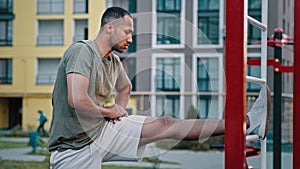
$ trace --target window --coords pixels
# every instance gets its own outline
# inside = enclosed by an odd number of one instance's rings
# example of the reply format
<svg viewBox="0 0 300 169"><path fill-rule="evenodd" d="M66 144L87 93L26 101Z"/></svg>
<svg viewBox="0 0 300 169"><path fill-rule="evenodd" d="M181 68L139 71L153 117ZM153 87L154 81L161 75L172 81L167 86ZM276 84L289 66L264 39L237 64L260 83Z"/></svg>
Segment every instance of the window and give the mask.
<svg viewBox="0 0 300 169"><path fill-rule="evenodd" d="M64 0L37 0L37 13L40 14L63 14L64 12Z"/></svg>
<svg viewBox="0 0 300 169"><path fill-rule="evenodd" d="M218 58L197 58L197 80L198 90L199 92L203 92L218 91L219 81L219 63Z"/></svg>
<svg viewBox="0 0 300 169"><path fill-rule="evenodd" d="M156 92L151 97L151 102L155 104L151 104L151 116L161 116L165 115L180 119L184 118L184 99L183 95L184 87L184 78L183 73L184 74L183 66L184 54L177 53L175 56L175 54L159 53L161 54L155 53L157 54L153 54L152 61L152 66L156 68L152 70L151 83L151 90Z"/></svg>
<svg viewBox="0 0 300 169"><path fill-rule="evenodd" d="M247 66L247 75L249 76L258 77L256 78L261 78L261 66ZM254 92L259 91L261 86L258 84L247 82L247 91L252 92L250 91ZM260 57L250 57L253 59L260 59Z"/></svg>
<svg viewBox="0 0 300 169"><path fill-rule="evenodd" d="M63 20L39 20L38 23L38 30L37 45L42 46L62 46L64 43L63 24Z"/></svg>
<svg viewBox="0 0 300 169"><path fill-rule="evenodd" d="M0 84L12 84L12 59L0 59Z"/></svg>
<svg viewBox="0 0 300 169"><path fill-rule="evenodd" d="M84 19L77 19L73 22L75 22L74 26L75 24L74 30L75 28L73 40L75 42L81 40L87 40L88 38L88 20Z"/></svg>
<svg viewBox="0 0 300 169"><path fill-rule="evenodd" d="M168 95L164 96L156 96L156 117L163 116L170 116L175 118L179 118L180 104L180 96L176 95Z"/></svg>
<svg viewBox="0 0 300 169"><path fill-rule="evenodd" d="M202 96L198 96L197 103L197 110L199 111L198 114L199 118L205 119L208 118L217 118L218 106L216 105L220 105L218 103L218 98L217 96L205 95L200 95Z"/></svg>
<svg viewBox="0 0 300 169"><path fill-rule="evenodd" d="M137 2L139 1L135 0L108 0L107 4L111 4L111 6L115 6L124 8L125 9L130 13L133 14L131 13L136 13L137 11Z"/></svg>
<svg viewBox="0 0 300 169"><path fill-rule="evenodd" d="M157 0L156 6L157 18L157 26L156 30L157 32L156 39L156 43L159 44L180 44L181 24L181 18L180 20L181 14L181 0Z"/></svg>
<svg viewBox="0 0 300 169"><path fill-rule="evenodd" d="M248 0L248 15L257 20L261 22L261 11L262 7L261 4L261 0ZM249 23L248 24L248 44L250 44L254 42L260 41L261 39L261 30L258 28L254 26Z"/></svg>
<svg viewBox="0 0 300 169"><path fill-rule="evenodd" d="M198 16L197 16L198 21L197 25L198 27L197 44L219 44L219 16L220 0L198 0L198 8L197 12Z"/></svg>
<svg viewBox="0 0 300 169"><path fill-rule="evenodd" d="M127 58L122 61L122 62L124 66L125 71L126 70L128 77L132 84L132 91L136 91L136 75L137 77L136 70L136 58Z"/></svg>
<svg viewBox="0 0 300 169"><path fill-rule="evenodd" d="M156 89L166 91L178 91L180 90L179 85L180 87L180 69L180 58L157 58L156 72L156 76L155 80L156 84Z"/></svg>
<svg viewBox="0 0 300 169"><path fill-rule="evenodd" d="M0 0L0 13L12 13L13 11L13 1L11 0Z"/></svg>
<svg viewBox="0 0 300 169"><path fill-rule="evenodd" d="M12 46L13 32L12 21L10 20L0 20L0 46Z"/></svg>
<svg viewBox="0 0 300 169"><path fill-rule="evenodd" d="M37 69L36 80L36 84L50 84L50 85L55 83L56 75L56 73L60 59L58 58L38 58L37 61Z"/></svg>
<svg viewBox="0 0 300 169"><path fill-rule="evenodd" d="M83 14L88 13L88 0L73 0L73 10L74 14Z"/></svg>
<svg viewBox="0 0 300 169"><path fill-rule="evenodd" d="M193 55L193 71L196 75L197 84L193 85L193 91L196 95L192 97L192 102L198 110L198 114L199 118L222 118L223 114L223 103L224 97L221 93L223 92L224 81L223 61L222 62L223 57L222 54L214 53L201 53Z"/></svg>

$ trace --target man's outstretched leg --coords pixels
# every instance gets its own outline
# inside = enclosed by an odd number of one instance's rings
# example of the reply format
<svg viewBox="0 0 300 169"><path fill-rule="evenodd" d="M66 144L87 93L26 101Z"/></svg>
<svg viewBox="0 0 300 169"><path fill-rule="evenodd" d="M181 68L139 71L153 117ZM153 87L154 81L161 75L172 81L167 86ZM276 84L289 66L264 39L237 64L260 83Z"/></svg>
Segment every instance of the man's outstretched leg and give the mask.
<svg viewBox="0 0 300 169"><path fill-rule="evenodd" d="M225 124L224 120L203 119L183 120L178 120L170 117L166 117L154 118L149 117L145 121L143 126L141 135L140 146L145 145L152 142L163 139L191 140L196 140L200 139L224 134L225 128ZM261 134L258 131L262 126L266 132L268 117L269 119L270 105L270 92L267 87L263 87L261 90L258 98L247 115L246 118L247 134L253 133L254 134L258 134L261 138L265 137L265 133ZM263 103L267 100L267 104Z"/></svg>
<svg viewBox="0 0 300 169"><path fill-rule="evenodd" d="M182 120L175 119L171 117L167 117L153 118L148 117L145 121L142 129L140 145L144 145L158 140L165 139L188 140L197 140L202 138L206 138L212 136L220 135L224 134L225 125L223 120L204 119Z"/></svg>

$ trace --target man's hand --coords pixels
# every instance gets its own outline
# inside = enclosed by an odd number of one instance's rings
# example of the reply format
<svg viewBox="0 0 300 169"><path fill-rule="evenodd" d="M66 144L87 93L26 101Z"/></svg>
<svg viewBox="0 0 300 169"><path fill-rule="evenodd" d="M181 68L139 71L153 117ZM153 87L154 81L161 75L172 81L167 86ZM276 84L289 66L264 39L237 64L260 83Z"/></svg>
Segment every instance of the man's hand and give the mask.
<svg viewBox="0 0 300 169"><path fill-rule="evenodd" d="M108 107L104 107L111 113L107 113L109 114L105 117L105 120L115 123L118 121L121 121L122 117L127 117L128 115L127 111L121 106L117 104L115 104L113 105Z"/></svg>

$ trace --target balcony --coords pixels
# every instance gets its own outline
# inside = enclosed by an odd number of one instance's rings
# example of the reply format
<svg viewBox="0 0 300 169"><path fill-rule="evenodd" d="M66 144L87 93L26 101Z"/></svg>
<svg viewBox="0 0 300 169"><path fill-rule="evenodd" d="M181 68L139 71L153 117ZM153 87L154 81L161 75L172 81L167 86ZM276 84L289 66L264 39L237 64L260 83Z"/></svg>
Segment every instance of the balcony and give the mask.
<svg viewBox="0 0 300 169"><path fill-rule="evenodd" d="M3 77L0 76L0 84L12 84L12 77L5 76Z"/></svg>
<svg viewBox="0 0 300 169"><path fill-rule="evenodd" d="M63 46L64 44L64 39L63 35L39 35L37 38L37 45L40 46Z"/></svg>
<svg viewBox="0 0 300 169"><path fill-rule="evenodd" d="M36 77L36 84L41 85L53 85L55 82L56 78L56 74L47 73L49 74L43 73L45 74L39 73Z"/></svg>
<svg viewBox="0 0 300 169"><path fill-rule="evenodd" d="M87 14L88 12L88 0L74 0L73 3L74 1L74 6L73 13L76 14Z"/></svg>
<svg viewBox="0 0 300 169"><path fill-rule="evenodd" d="M64 1L62 0L38 0L37 3L37 14L63 14L64 12Z"/></svg>
<svg viewBox="0 0 300 169"><path fill-rule="evenodd" d="M12 46L12 39L0 39L0 46Z"/></svg>

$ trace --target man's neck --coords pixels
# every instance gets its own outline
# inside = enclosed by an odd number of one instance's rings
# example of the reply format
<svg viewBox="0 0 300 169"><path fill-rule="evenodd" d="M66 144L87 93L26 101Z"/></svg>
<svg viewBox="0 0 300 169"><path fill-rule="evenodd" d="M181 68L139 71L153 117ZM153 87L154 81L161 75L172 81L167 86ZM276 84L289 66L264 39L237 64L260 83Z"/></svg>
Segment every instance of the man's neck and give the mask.
<svg viewBox="0 0 300 169"><path fill-rule="evenodd" d="M108 40L104 37L100 35L102 34L99 34L95 40L95 41L100 52L102 54L105 59L109 59L108 58L112 51L112 48L109 46L108 42L110 41Z"/></svg>

